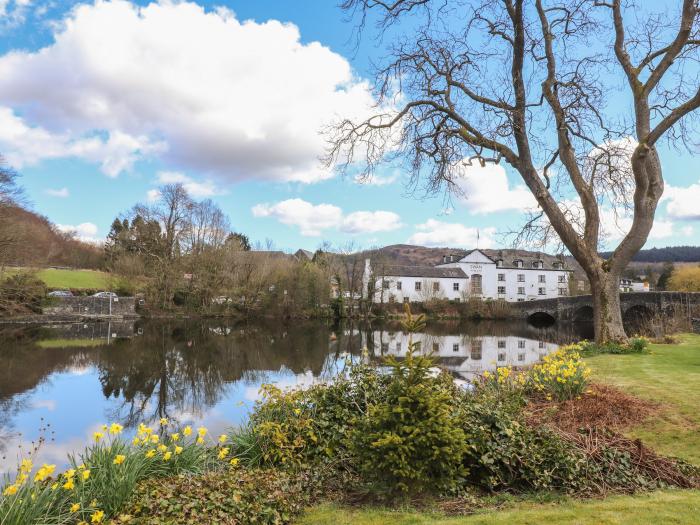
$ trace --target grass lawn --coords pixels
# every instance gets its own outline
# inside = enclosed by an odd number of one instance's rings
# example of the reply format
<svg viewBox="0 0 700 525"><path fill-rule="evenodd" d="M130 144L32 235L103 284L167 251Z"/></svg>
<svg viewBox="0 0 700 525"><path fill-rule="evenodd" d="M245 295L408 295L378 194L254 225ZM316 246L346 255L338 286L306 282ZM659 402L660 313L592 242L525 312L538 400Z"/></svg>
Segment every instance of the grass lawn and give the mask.
<svg viewBox="0 0 700 525"><path fill-rule="evenodd" d="M516 525L553 523L560 524L592 525L687 524L700 523L700 491L670 490L635 496L615 496L600 500L579 501L573 500L549 504L518 503L498 511L484 511L469 516L451 517L422 513L408 513L374 510L361 510L340 508L329 505L319 506L308 512L298 523L302 525L417 525L428 524L451 525L482 525L501 524Z"/></svg>
<svg viewBox="0 0 700 525"><path fill-rule="evenodd" d="M629 434L642 440L656 450L666 455L680 457L700 466L700 335L684 335L679 345L652 345L650 355L603 355L585 359L593 370L593 378L597 381L610 383L636 396L658 402L662 404L661 412L634 428Z"/></svg>
<svg viewBox="0 0 700 525"><path fill-rule="evenodd" d="M45 283L48 288L57 289L107 289L110 281L110 274L98 271L77 269L75 270L53 269L41 269L37 271L37 276ZM8 273L14 270L7 270Z"/></svg>
<svg viewBox="0 0 700 525"><path fill-rule="evenodd" d="M700 335L684 335L679 345L652 345L650 354L624 355L601 355L585 359L593 370L592 380L612 384L636 396L661 403L662 410L630 431L631 436L641 438L644 442L663 454L680 457L700 466ZM401 525L438 524L442 525L507 524L511 525L548 523L567 524L647 524L672 523L685 524L700 523L700 491L669 490L634 496L619 496L589 501L568 500L564 503L514 503L501 510L483 511L467 517L449 517L426 513L403 513L369 509L352 509L323 505L309 510L299 523L303 525L378 525L382 524Z"/></svg>

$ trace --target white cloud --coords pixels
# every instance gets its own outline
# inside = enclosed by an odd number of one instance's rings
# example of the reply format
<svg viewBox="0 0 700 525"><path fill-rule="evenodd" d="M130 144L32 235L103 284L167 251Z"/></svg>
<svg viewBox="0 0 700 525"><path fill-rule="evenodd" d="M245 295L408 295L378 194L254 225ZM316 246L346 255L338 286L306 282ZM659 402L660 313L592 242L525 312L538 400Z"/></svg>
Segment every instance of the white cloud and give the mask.
<svg viewBox="0 0 700 525"><path fill-rule="evenodd" d="M17 168L34 165L44 160L68 157L75 157L100 164L102 172L111 177L115 177L124 170L130 169L136 160L142 156L164 151L166 145L161 142L152 142L145 136L135 137L120 131L110 131L105 138L96 134L73 139L69 133L53 133L40 126L30 126L10 108L0 106L0 147L8 163Z"/></svg>
<svg viewBox="0 0 700 525"><path fill-rule="evenodd" d="M687 187L676 187L668 185L665 190L662 200L666 201L666 211L669 216L677 219L686 220L700 220L700 181Z"/></svg>
<svg viewBox="0 0 700 525"><path fill-rule="evenodd" d="M683 236L689 237L693 236L694 232L694 228L691 226L685 226L681 228L681 232Z"/></svg>
<svg viewBox="0 0 700 525"><path fill-rule="evenodd" d="M400 217L395 213L387 211L362 211L352 212L345 217L341 208L330 204L322 204L314 205L302 199L296 198L282 201L275 204L258 204L252 208L252 212L255 217L273 217L283 224L296 226L300 228L300 233L305 236L319 236L326 229L338 229L344 232L354 234L392 231L401 227Z"/></svg>
<svg viewBox="0 0 700 525"><path fill-rule="evenodd" d="M377 211L373 212L367 211L359 211L348 214L344 219L340 229L345 232L350 233L371 233L392 231L397 229L402 226L399 215L393 212L385 211Z"/></svg>
<svg viewBox="0 0 700 525"><path fill-rule="evenodd" d="M296 226L300 228L300 233L305 236L319 236L324 229L337 227L342 221L342 211L339 207L328 204L315 205L298 198L278 202L274 205L264 204L258 204L252 208L253 216L258 217L273 217L283 224Z"/></svg>
<svg viewBox="0 0 700 525"><path fill-rule="evenodd" d="M9 158L28 163L59 156L91 156L75 143L95 139L93 157L109 175L115 175L146 154L161 155L167 163L179 169L191 169L232 179L251 178L313 182L333 175L317 163L326 143L318 130L339 116L361 118L374 103L369 84L355 77L348 60L317 42L301 43L298 27L273 20L262 23L237 20L231 10L209 10L189 1L152 3L142 8L126 0L113 0L77 5L54 29L54 43L36 52L14 51L0 57L0 98L26 128L54 147L48 155L21 137L8 137L0 143Z"/></svg>
<svg viewBox="0 0 700 525"><path fill-rule="evenodd" d="M216 195L220 195L226 192L216 187L212 181L197 182L180 172L164 171L158 173L157 178L158 183L163 184L170 184L181 183L190 196L197 198L210 197Z"/></svg>
<svg viewBox="0 0 700 525"><path fill-rule="evenodd" d="M455 247L459 246L472 248L478 246L482 248L489 248L494 246L495 242L493 238L497 229L493 227L481 228L468 227L458 223L449 223L432 219L430 219L426 222L416 226L416 232L408 239L407 243L425 246L446 247L446 246ZM477 234L479 238L477 242Z"/></svg>
<svg viewBox="0 0 700 525"><path fill-rule="evenodd" d="M160 198L161 194L159 190L155 189L152 189L147 191L147 201L151 203L155 202Z"/></svg>
<svg viewBox="0 0 700 525"><path fill-rule="evenodd" d="M57 224L56 227L61 232L73 235L78 239L85 242L96 243L100 242L102 239L97 238L98 228L94 223L86 222L76 225L69 225Z"/></svg>
<svg viewBox="0 0 700 525"><path fill-rule="evenodd" d="M359 175L354 177L354 182L364 185L381 186L389 185L395 182L400 179L401 173L397 170L387 175L379 175L375 174L370 177L364 177Z"/></svg>
<svg viewBox="0 0 700 525"><path fill-rule="evenodd" d="M463 165L460 169L461 176L456 180L458 186L464 194L462 199L473 214L481 214L512 210L522 210L536 207L536 201L527 187L523 185L510 187L506 171L502 164L487 163L483 168L478 162L474 162L470 165Z"/></svg>
<svg viewBox="0 0 700 525"><path fill-rule="evenodd" d="M65 198L69 197L70 194L68 188L64 187L63 188L57 189L46 189L45 192L48 195L59 198Z"/></svg>

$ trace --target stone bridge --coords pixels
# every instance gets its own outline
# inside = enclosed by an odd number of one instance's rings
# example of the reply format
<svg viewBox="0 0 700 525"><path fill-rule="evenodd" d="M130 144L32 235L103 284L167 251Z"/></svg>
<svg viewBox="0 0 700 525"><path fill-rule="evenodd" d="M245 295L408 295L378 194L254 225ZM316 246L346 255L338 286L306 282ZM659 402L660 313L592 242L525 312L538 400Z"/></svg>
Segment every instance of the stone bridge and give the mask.
<svg viewBox="0 0 700 525"><path fill-rule="evenodd" d="M644 319L649 319L658 314L667 315L683 315L691 318L693 310L700 305L700 293L672 292L634 292L620 294L621 308L624 321L630 321ZM511 307L515 317L519 317L532 321L572 321L576 322L592 320L593 314L592 296L588 295L580 295L511 303Z"/></svg>

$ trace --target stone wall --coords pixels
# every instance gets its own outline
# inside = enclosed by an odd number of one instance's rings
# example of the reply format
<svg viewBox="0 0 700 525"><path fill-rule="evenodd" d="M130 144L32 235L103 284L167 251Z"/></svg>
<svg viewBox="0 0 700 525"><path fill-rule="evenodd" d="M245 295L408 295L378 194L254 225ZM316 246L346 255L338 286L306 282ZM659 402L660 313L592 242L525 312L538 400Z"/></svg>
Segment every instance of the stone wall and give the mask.
<svg viewBox="0 0 700 525"><path fill-rule="evenodd" d="M137 300L133 297L106 298L87 296L89 297L79 297L58 297L50 299L50 304L43 308L43 314L51 316L71 316L94 317L137 317L136 308Z"/></svg>

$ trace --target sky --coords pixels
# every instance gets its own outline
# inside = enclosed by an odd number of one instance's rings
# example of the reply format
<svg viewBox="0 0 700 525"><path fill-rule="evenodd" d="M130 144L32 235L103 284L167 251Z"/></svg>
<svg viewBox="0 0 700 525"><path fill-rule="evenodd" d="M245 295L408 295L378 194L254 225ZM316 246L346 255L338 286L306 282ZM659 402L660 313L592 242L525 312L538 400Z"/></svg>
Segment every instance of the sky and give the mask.
<svg viewBox="0 0 700 525"><path fill-rule="evenodd" d="M114 218L138 203L153 199L159 185L181 181L195 199L211 198L228 214L234 230L247 234L254 243L270 241L278 250L317 249L325 240L336 246L370 247L398 243L471 248L502 245L499 233L517 228L532 198L517 175L502 165L466 171L462 185L467 195L447 203L441 195L429 197L407 191L406 173L386 167L368 182L342 177L319 164L325 141L319 130L336 116L364 116L373 103L370 82L371 65L384 56L380 41L365 37L356 47L352 25L332 0L123 1L0 0L0 152L19 173L31 207L64 229L93 242L105 237ZM667 185L647 247L700 243L700 162L697 157L661 148L661 158Z"/></svg>

